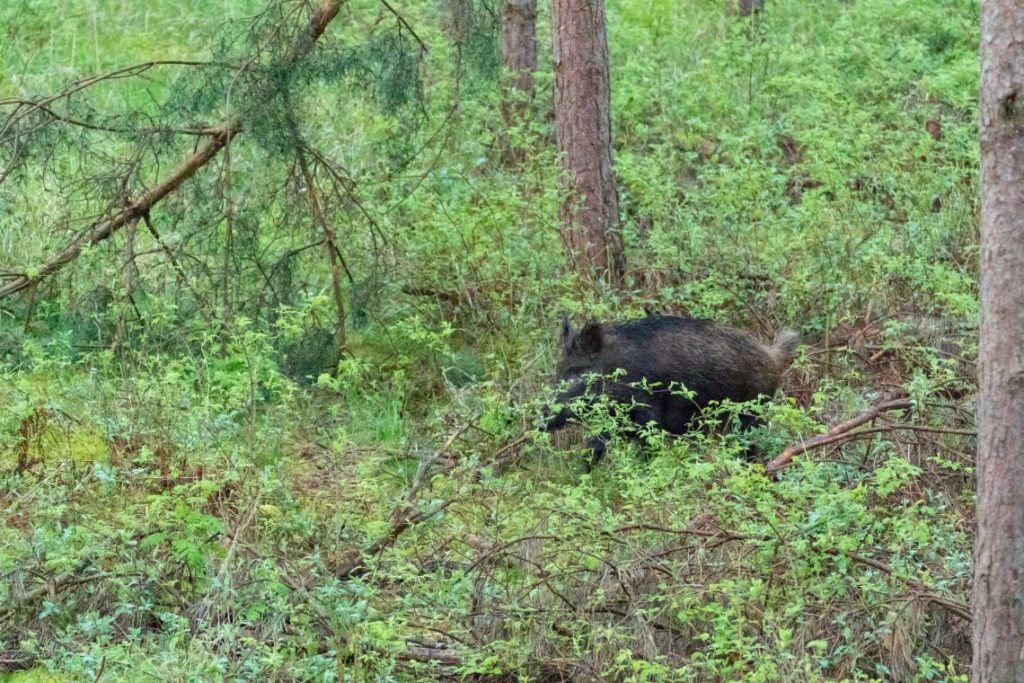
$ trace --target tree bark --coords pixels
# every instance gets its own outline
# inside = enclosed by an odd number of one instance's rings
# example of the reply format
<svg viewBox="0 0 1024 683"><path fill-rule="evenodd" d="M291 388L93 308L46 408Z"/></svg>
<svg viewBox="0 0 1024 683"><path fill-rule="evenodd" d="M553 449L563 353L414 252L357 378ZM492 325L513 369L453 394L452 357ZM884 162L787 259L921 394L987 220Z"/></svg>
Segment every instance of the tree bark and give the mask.
<svg viewBox="0 0 1024 683"><path fill-rule="evenodd" d="M977 465L977 519L973 595L973 678L980 683L1016 683L1024 680L1024 38L1024 0L985 0L982 11L981 48L981 334L979 354L979 427Z"/></svg>
<svg viewBox="0 0 1024 683"><path fill-rule="evenodd" d="M533 74L537 67L536 27L537 0L504 0L501 31L501 47L503 63L506 73L502 87L501 112L505 128L499 136L498 143L503 163L515 166L524 160L527 150L516 145L507 131L527 122L531 114L534 91L534 79Z"/></svg>
<svg viewBox="0 0 1024 683"><path fill-rule="evenodd" d="M612 285L620 285L625 267L623 246L619 225L618 197L612 167L609 64L605 21L604 0L551 0L555 81L555 116L557 145L562 158L567 194L559 212L562 223L562 239L574 268L585 279L605 277Z"/></svg>
<svg viewBox="0 0 1024 683"><path fill-rule="evenodd" d="M501 45L504 65L510 75L509 84L513 90L531 98L534 90L533 72L537 69L536 23L537 13L537 0L505 0L503 9Z"/></svg>

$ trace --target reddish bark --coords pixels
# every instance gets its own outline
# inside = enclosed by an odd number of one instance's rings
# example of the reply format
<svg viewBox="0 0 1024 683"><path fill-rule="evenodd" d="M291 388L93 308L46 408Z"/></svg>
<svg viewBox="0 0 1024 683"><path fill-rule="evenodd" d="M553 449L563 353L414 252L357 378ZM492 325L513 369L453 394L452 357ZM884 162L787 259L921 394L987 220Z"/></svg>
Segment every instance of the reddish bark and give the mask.
<svg viewBox="0 0 1024 683"><path fill-rule="evenodd" d="M534 89L533 73L537 68L536 24L537 10L537 0L505 0L502 21L502 56L505 67L511 75L509 83L512 89L531 97Z"/></svg>
<svg viewBox="0 0 1024 683"><path fill-rule="evenodd" d="M555 80L555 115L557 144L562 157L567 193L560 212L563 242L576 271L585 279L603 277L613 284L620 284L625 266L622 239L619 230L618 198L612 167L609 64L605 23L604 0L551 0Z"/></svg>
<svg viewBox="0 0 1024 683"><path fill-rule="evenodd" d="M1007 683L1024 681L1024 465L1024 40L1024 0L985 0L982 11L981 46L981 332L979 354L979 382L977 478L977 518L973 594L973 680L983 683Z"/></svg>

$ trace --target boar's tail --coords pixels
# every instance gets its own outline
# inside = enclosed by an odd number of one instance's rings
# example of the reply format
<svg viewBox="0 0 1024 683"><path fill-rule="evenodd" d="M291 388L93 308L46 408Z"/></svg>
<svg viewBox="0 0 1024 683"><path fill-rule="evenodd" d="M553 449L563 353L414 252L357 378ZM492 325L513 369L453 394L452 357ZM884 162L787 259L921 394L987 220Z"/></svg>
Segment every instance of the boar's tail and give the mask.
<svg viewBox="0 0 1024 683"><path fill-rule="evenodd" d="M777 361L782 370L789 365L792 360L797 347L801 344L801 336L797 331L787 328L778 332L771 346L771 350Z"/></svg>

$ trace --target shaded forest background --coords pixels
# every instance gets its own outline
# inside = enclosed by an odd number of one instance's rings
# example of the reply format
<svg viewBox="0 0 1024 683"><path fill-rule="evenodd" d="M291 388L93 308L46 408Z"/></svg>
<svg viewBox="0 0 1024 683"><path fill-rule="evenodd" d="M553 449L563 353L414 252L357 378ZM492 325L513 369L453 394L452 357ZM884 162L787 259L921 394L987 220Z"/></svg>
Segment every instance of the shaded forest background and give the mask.
<svg viewBox="0 0 1024 683"><path fill-rule="evenodd" d="M972 526L974 365L977 343L977 3L770 0L762 12L739 18L720 2L615 1L607 4L614 152L627 267L623 286L581 285L568 265L559 232L560 169L554 143L550 25L546 7L539 8L536 92L511 128L499 44L501 6L485 2L346 3L315 45L302 47L311 8L298 1L15 2L0 9L0 288L38 276L47 260L154 186L233 121L238 124L214 159L159 203L48 277L0 299L0 620L0 670L20 671L13 680L421 680L465 675L474 680L965 681L970 654L967 598ZM769 337L783 325L801 328L808 342L755 439L771 455L865 413L867 418L807 453L772 481L739 457L743 438L725 431L617 442L600 468L583 476L573 447L533 433L556 355L557 312L580 318L625 319L651 310L710 318Z"/></svg>

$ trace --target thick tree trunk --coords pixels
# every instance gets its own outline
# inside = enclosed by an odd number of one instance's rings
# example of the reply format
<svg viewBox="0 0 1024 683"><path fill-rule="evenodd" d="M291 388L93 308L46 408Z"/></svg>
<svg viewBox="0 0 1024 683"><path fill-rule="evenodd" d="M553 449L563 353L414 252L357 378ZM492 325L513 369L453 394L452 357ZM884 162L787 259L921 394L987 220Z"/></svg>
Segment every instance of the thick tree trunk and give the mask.
<svg viewBox="0 0 1024 683"><path fill-rule="evenodd" d="M501 45L504 65L510 75L510 87L528 97L532 97L534 86L533 73L537 67L536 23L537 11L537 0L505 0L503 9Z"/></svg>
<svg viewBox="0 0 1024 683"><path fill-rule="evenodd" d="M1024 680L1024 40L1024 0L985 0L982 11L981 48L981 118L980 125L982 180L981 235L981 335L979 365L979 425L977 469L977 521L973 597L973 678L978 683L1018 683Z"/></svg>
<svg viewBox="0 0 1024 683"><path fill-rule="evenodd" d="M555 112L557 145L562 157L568 194L561 208L562 238L574 267L584 278L605 277L612 284L620 284L625 267L622 241L620 232L618 199L612 167L609 62L605 23L604 0L551 0L555 79Z"/></svg>

